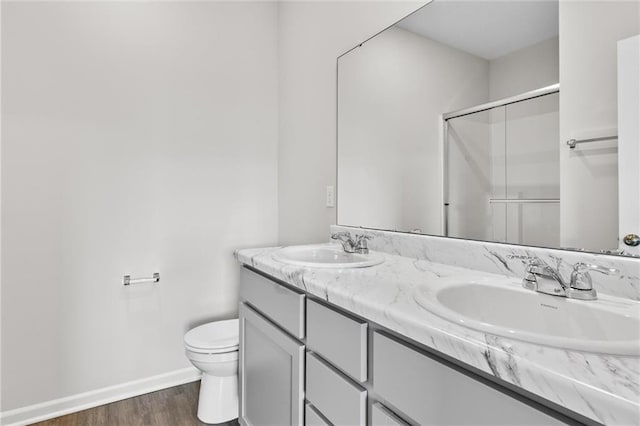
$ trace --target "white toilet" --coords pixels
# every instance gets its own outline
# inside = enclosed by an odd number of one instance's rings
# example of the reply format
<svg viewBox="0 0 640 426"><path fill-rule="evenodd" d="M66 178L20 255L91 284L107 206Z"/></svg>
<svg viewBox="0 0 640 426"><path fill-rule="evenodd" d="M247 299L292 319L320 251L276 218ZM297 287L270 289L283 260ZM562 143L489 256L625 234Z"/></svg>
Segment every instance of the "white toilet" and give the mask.
<svg viewBox="0 0 640 426"><path fill-rule="evenodd" d="M198 419L204 423L213 424L227 422L238 417L238 361L239 327L238 319L233 319L208 323L197 327L187 332L184 338L186 355L193 365L202 371L202 375L197 414Z"/></svg>

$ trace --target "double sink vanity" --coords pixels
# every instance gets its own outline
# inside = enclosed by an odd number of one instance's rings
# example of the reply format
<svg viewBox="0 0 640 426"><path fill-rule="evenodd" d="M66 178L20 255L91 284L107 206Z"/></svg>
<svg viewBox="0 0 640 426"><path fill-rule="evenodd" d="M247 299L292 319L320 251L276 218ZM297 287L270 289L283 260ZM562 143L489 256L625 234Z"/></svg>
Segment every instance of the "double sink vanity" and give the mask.
<svg viewBox="0 0 640 426"><path fill-rule="evenodd" d="M240 301L240 422L244 425L455 425L640 424L640 238L639 145L640 3L625 1L433 1L337 57L337 142L336 187L327 187L327 208L338 206L329 244L241 250L235 254L242 265Z"/></svg>
<svg viewBox="0 0 640 426"><path fill-rule="evenodd" d="M337 242L311 246L239 250L236 255L241 264L240 418L241 424L376 425L434 424L443 425L637 424L640 419L640 303L623 295L629 285L629 264L612 256L591 255L593 263L615 274L605 278L622 285L618 294L601 291L603 280L593 277L595 300L553 296L528 288L533 277L541 286L548 277L544 268L532 269L531 264L548 266L556 251L476 242L344 227L332 227L333 235L351 231L351 235L367 233L370 248L349 253ZM571 283L572 258L558 264L558 279ZM457 243L460 262L471 265L465 268L446 261L446 255Z"/></svg>

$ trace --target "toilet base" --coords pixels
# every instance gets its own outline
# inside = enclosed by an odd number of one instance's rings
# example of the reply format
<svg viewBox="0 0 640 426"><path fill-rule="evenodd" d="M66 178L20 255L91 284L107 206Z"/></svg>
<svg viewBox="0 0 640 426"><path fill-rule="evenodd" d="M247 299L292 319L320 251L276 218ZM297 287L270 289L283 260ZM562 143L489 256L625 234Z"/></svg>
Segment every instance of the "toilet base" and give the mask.
<svg viewBox="0 0 640 426"><path fill-rule="evenodd" d="M203 373L201 381L197 415L198 419L204 423L211 424L215 424L227 422L238 418L238 377L235 375L220 377Z"/></svg>

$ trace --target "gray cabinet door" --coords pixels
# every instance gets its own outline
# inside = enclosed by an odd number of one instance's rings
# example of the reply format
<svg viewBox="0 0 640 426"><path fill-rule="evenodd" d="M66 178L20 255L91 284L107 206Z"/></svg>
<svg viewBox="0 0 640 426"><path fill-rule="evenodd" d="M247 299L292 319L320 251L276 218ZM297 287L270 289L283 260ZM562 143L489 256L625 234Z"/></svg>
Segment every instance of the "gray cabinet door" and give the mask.
<svg viewBox="0 0 640 426"><path fill-rule="evenodd" d="M395 340L376 332L373 336L373 388L376 394L420 425L440 425L470 426L489 425L521 426L558 425L563 423L553 417L491 387Z"/></svg>
<svg viewBox="0 0 640 426"><path fill-rule="evenodd" d="M290 337L248 306L242 303L239 310L240 326L240 360L239 364L240 384L240 423L244 425L262 425L269 426L302 425L304 414L304 345Z"/></svg>

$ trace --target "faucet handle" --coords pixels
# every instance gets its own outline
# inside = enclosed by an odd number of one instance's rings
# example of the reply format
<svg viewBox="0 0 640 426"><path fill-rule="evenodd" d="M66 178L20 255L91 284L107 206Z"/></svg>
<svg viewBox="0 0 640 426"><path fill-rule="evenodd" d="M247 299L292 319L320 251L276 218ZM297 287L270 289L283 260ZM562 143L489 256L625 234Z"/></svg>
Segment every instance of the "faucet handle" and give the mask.
<svg viewBox="0 0 640 426"><path fill-rule="evenodd" d="M355 237L356 243L356 247L359 253L364 254L368 254L369 250L367 241L371 239L372 239L372 237L368 235L362 234L356 234Z"/></svg>
<svg viewBox="0 0 640 426"><path fill-rule="evenodd" d="M603 273L609 275L617 275L620 271L614 268L609 268L597 265L584 263L585 262L579 262L575 264L573 269L578 272L585 271L595 271Z"/></svg>
<svg viewBox="0 0 640 426"><path fill-rule="evenodd" d="M608 275L615 275L619 273L618 269L602 267L598 265L583 263L585 262L579 262L574 265L571 277L570 288L578 290L586 290L588 291L593 290L592 279L589 273L591 271L599 272Z"/></svg>
<svg viewBox="0 0 640 426"><path fill-rule="evenodd" d="M350 233L346 231L341 231L343 232L332 233L330 237L331 239L338 240L346 240L351 239L351 237Z"/></svg>

